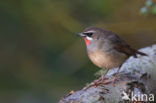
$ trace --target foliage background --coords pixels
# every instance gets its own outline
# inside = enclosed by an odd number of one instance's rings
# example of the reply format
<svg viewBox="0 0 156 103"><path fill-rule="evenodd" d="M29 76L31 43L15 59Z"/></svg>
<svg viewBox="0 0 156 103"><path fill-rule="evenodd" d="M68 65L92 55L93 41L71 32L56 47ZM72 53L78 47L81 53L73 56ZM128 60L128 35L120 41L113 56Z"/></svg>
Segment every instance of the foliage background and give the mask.
<svg viewBox="0 0 156 103"><path fill-rule="evenodd" d="M57 103L60 98L72 90L77 90L83 87L88 82L89 82L96 78L93 74L99 69L90 62L87 56L84 41L73 34L83 31L82 30L88 26L99 26L117 33L130 44L137 49L143 47L156 43L156 17L154 13L155 1L152 1L152 5L147 5L145 0L76 0L8 0L1 0L0 7L0 103ZM150 8L151 12L146 10ZM149 6L153 5L153 9ZM147 7L146 9L141 9Z"/></svg>

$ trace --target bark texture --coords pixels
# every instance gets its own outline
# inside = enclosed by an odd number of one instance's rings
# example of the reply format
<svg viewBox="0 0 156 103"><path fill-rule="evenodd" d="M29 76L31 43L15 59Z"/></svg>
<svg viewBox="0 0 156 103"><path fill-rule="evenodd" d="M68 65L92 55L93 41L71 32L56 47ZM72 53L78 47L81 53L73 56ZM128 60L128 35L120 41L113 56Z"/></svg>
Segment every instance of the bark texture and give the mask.
<svg viewBox="0 0 156 103"><path fill-rule="evenodd" d="M156 93L156 45L155 45L148 47L138 50L148 54L148 56L142 56L138 55L138 58L130 57L122 66L119 74L118 74L116 82L115 82L113 86L110 82L110 84L102 84L96 87L97 86L91 86L94 82L91 83L85 87L81 90L75 91L76 92L73 91L67 95L62 98L59 102L60 103L147 103L145 102L150 103L150 102L155 103L156 101L155 99L153 102L154 97ZM117 68L113 69L112 69L107 75L108 80L105 81L111 81L113 78L116 72Z"/></svg>

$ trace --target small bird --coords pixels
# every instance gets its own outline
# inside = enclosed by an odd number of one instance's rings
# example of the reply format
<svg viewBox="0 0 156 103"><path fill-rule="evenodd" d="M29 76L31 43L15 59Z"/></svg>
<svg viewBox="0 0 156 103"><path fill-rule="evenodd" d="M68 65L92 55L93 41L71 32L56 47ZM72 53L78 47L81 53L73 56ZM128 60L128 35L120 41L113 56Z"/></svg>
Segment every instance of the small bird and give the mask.
<svg viewBox="0 0 156 103"><path fill-rule="evenodd" d="M137 54L139 54L143 56L147 56L147 54L141 52L134 49L123 40L117 35L114 33L110 31L102 29L103 28L93 27L87 27L82 33L78 33L77 35L83 37L83 38L85 41L87 49L87 52L90 59L94 64L100 68L106 68L106 71L104 75L102 76L101 81L103 81L105 76L109 70L114 68L118 67L118 71L117 71L116 75L119 73L120 68L125 61L131 56L133 56L136 58L137 58ZM113 81L114 82L116 78L116 76L115 77Z"/></svg>

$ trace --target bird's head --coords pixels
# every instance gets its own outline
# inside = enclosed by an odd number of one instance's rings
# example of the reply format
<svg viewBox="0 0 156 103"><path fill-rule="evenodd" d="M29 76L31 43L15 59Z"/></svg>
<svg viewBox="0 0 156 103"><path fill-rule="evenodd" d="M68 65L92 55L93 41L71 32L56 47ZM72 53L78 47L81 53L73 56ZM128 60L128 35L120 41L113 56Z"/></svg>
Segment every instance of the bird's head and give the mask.
<svg viewBox="0 0 156 103"><path fill-rule="evenodd" d="M92 44L93 43L94 43L100 40L102 34L104 34L105 30L102 29L97 27L89 27L85 29L84 30L82 33L77 33L76 35L83 37L85 41L87 46Z"/></svg>

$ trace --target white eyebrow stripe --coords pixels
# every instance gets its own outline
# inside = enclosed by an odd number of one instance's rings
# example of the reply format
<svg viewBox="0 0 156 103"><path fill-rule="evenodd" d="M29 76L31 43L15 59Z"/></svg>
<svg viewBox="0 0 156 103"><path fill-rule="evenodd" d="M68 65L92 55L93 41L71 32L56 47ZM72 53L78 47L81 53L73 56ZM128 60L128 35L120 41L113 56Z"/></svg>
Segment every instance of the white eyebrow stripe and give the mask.
<svg viewBox="0 0 156 103"><path fill-rule="evenodd" d="M92 31L83 32L86 33L95 33L95 31L91 30Z"/></svg>

